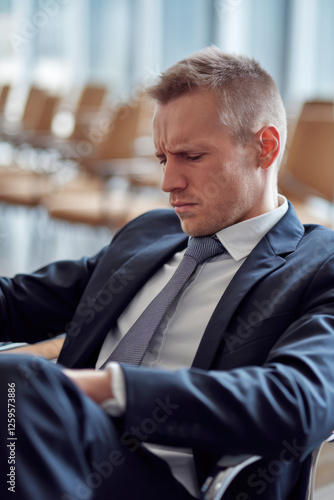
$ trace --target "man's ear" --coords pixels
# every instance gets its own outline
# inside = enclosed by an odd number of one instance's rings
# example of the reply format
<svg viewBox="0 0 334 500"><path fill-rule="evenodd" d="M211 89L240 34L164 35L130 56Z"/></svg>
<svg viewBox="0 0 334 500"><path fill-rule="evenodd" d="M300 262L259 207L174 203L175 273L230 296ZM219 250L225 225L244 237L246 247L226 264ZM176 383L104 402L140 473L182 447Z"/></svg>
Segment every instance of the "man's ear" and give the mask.
<svg viewBox="0 0 334 500"><path fill-rule="evenodd" d="M258 157L258 164L262 169L266 169L271 166L276 159L279 153L280 149L280 136L278 131L276 127L272 126L263 126L255 135L256 139L260 149Z"/></svg>

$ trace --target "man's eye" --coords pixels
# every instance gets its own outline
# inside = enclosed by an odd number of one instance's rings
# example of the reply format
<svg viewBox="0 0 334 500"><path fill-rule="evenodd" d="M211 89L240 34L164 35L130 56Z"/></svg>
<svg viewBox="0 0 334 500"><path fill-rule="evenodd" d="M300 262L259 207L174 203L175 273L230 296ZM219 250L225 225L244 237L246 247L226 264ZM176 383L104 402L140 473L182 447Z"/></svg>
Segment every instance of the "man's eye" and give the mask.
<svg viewBox="0 0 334 500"><path fill-rule="evenodd" d="M159 158L159 161L160 165L165 165L167 160L165 157L161 157L163 158Z"/></svg>
<svg viewBox="0 0 334 500"><path fill-rule="evenodd" d="M196 161L201 159L203 155L196 155L194 156L188 156L188 159L192 161Z"/></svg>

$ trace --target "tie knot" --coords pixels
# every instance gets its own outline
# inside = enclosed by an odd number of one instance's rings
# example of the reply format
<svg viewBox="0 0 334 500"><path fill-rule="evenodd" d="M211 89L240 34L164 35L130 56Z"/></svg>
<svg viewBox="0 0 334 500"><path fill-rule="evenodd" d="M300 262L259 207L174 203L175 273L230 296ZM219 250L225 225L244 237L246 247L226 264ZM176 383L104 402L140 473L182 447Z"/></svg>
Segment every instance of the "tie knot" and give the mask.
<svg viewBox="0 0 334 500"><path fill-rule="evenodd" d="M207 236L203 237L195 237L190 239L185 255L192 257L199 265L200 264L208 259L224 252L224 248L220 242L213 236Z"/></svg>

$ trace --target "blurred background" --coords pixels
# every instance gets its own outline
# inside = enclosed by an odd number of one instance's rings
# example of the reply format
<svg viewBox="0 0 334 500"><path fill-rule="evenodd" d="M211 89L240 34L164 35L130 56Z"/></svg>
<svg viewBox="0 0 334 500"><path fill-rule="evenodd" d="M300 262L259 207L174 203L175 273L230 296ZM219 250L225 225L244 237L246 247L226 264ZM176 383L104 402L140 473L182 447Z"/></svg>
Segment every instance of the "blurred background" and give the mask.
<svg viewBox="0 0 334 500"><path fill-rule="evenodd" d="M321 223L333 228L334 143L334 0L0 0L0 274L9 276L21 272L29 272L53 260L78 258L96 253L124 223L148 209L167 206L167 200L159 190L160 175L158 163L153 157L151 134L152 105L145 100L144 89L164 69L198 49L214 44L224 50L255 57L274 78L281 92L288 114L289 133L287 150L280 176L280 190L292 200L302 221ZM333 486L327 485L332 481L333 454L325 449L317 476L317 499L333 498Z"/></svg>
<svg viewBox="0 0 334 500"><path fill-rule="evenodd" d="M203 47L214 44L224 50L255 57L274 78L282 94L289 118L289 142L280 180L280 190L293 200L303 222L318 222L333 227L334 145L333 105L334 87L334 0L0 0L0 274L5 275L31 271L54 259L76 258L97 252L125 222L148 209L167 205L167 199L159 191L159 166L153 156L151 133L152 105L145 100L144 89L163 70L180 59Z"/></svg>

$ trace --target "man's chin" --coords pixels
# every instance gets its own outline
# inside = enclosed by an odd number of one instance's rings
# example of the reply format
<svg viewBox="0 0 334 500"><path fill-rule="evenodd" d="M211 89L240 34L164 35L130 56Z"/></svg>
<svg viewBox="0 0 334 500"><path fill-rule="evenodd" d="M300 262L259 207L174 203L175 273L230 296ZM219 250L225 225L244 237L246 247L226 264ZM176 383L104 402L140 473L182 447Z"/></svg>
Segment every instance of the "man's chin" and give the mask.
<svg viewBox="0 0 334 500"><path fill-rule="evenodd" d="M200 224L195 224L194 221L190 221L189 219L183 220L180 219L181 225L183 232L192 237L196 237L207 236L212 234L209 230L207 226L204 226Z"/></svg>

